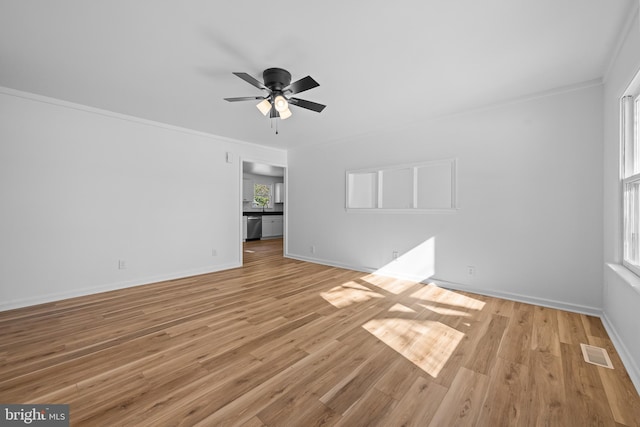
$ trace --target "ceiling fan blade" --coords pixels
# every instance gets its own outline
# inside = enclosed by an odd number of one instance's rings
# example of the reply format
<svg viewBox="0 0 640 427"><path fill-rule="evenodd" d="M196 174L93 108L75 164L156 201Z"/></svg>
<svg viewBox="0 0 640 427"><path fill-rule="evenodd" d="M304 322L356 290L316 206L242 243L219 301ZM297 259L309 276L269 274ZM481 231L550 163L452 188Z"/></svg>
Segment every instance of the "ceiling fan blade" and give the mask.
<svg viewBox="0 0 640 427"><path fill-rule="evenodd" d="M307 76L293 83L283 90L291 94L295 94L320 86L311 76Z"/></svg>
<svg viewBox="0 0 640 427"><path fill-rule="evenodd" d="M254 86L260 89L263 89L268 90L268 89L263 83L256 79L252 76L246 73L242 72L233 72L233 74L249 83Z"/></svg>
<svg viewBox="0 0 640 427"><path fill-rule="evenodd" d="M240 97L228 98L224 98L224 100L231 102L243 101L256 100L265 99L264 97L260 96L251 96L249 97Z"/></svg>
<svg viewBox="0 0 640 427"><path fill-rule="evenodd" d="M301 99L297 98L291 98L288 100L290 104L303 108L311 110L319 113L322 112L326 105L321 104Z"/></svg>

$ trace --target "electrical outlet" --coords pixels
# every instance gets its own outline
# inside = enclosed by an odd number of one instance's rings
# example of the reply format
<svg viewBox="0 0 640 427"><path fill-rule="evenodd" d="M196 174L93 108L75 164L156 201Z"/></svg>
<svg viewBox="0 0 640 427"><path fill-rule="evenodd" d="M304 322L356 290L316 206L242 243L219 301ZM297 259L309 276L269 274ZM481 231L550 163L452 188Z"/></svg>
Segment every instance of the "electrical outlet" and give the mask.
<svg viewBox="0 0 640 427"><path fill-rule="evenodd" d="M475 276L476 270L474 266L467 266L467 274L470 276Z"/></svg>
<svg viewBox="0 0 640 427"><path fill-rule="evenodd" d="M212 256L217 256L218 254L216 249L212 249Z"/></svg>
<svg viewBox="0 0 640 427"><path fill-rule="evenodd" d="M399 256L399 252L396 250L395 249L392 253L392 259L396 261Z"/></svg>
<svg viewBox="0 0 640 427"><path fill-rule="evenodd" d="M310 251L313 255L314 253L315 255L316 249L315 245L311 245L310 247Z"/></svg>
<svg viewBox="0 0 640 427"><path fill-rule="evenodd" d="M122 270L125 269L126 269L126 261L124 260L119 260L118 263L118 269Z"/></svg>

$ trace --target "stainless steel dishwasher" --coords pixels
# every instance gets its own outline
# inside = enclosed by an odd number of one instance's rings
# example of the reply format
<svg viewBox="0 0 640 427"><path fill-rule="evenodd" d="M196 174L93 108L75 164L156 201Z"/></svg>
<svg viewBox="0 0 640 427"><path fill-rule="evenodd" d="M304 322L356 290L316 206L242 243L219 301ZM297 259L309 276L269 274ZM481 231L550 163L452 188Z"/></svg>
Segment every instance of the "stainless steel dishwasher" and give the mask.
<svg viewBox="0 0 640 427"><path fill-rule="evenodd" d="M247 218L247 236L246 240L260 240L262 236L262 216L256 215L249 215Z"/></svg>

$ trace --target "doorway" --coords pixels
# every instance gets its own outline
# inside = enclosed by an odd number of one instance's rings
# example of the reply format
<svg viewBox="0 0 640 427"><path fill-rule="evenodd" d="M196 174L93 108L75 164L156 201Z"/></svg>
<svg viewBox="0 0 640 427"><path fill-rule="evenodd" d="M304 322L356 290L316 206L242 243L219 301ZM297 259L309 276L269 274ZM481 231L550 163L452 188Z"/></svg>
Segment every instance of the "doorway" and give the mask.
<svg viewBox="0 0 640 427"><path fill-rule="evenodd" d="M252 250L252 259L267 251L257 250L261 247L270 247L270 252L274 250L274 245L263 245L259 243L271 240L280 240L279 246L281 257L285 252L286 240L285 236L287 206L286 201L287 175L285 166L276 165L250 160L243 160L241 171L241 201L240 216L241 220L240 253L241 264L244 265L245 261L246 250ZM255 249L246 249L247 246Z"/></svg>

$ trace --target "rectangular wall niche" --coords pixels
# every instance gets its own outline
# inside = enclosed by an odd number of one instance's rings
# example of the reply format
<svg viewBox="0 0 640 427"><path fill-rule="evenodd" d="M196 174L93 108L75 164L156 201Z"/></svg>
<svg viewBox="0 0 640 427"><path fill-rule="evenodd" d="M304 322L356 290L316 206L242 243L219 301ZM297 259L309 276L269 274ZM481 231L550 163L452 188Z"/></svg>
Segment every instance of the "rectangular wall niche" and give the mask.
<svg viewBox="0 0 640 427"><path fill-rule="evenodd" d="M455 212L457 208L456 203L456 159L451 159L433 161L377 168L350 170L346 172L346 208L348 212L377 212L420 213Z"/></svg>

